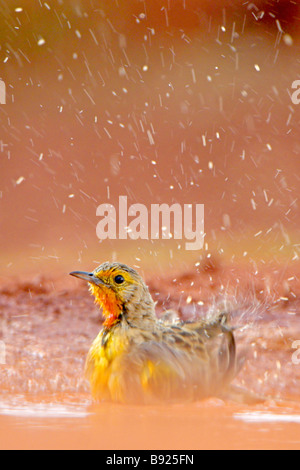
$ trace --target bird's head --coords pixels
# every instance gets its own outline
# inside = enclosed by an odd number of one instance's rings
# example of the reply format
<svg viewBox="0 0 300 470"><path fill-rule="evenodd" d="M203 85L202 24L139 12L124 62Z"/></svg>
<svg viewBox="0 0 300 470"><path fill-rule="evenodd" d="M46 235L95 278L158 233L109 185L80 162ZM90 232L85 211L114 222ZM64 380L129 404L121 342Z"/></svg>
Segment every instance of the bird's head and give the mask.
<svg viewBox="0 0 300 470"><path fill-rule="evenodd" d="M102 308L105 319L104 325L109 328L119 321L123 314L139 305L144 298L150 298L153 303L147 288L139 274L133 269L123 264L115 262L113 263L106 262L102 264L91 273L75 271L69 274L73 276L86 281L90 284L90 292L95 296L95 301Z"/></svg>

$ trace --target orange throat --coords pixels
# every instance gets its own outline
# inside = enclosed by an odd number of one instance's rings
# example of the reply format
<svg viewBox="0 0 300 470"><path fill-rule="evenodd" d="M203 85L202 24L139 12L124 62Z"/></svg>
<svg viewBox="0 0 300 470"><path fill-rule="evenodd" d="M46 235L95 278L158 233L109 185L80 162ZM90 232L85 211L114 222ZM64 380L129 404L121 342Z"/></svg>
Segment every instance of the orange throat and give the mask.
<svg viewBox="0 0 300 470"><path fill-rule="evenodd" d="M104 327L110 328L119 321L122 311L122 307L121 300L117 299L116 295L112 289L108 288L100 288L96 286L91 285L90 289L95 298L95 302L102 308L105 319L104 323Z"/></svg>

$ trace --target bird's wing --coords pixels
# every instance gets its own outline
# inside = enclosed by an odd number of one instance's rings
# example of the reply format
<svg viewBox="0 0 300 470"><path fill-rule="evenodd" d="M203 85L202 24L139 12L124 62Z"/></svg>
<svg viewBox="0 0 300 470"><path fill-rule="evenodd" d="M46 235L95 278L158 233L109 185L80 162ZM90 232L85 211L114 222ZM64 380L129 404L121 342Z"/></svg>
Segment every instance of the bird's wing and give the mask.
<svg viewBox="0 0 300 470"><path fill-rule="evenodd" d="M189 323L185 324L185 329L194 332L198 336L205 346L208 355L214 368L218 371L218 375L222 381L226 378L227 383L232 380L238 371L237 364L236 344L233 329L228 324L228 315L224 313L221 313L209 320L202 320L201 322Z"/></svg>
<svg viewBox="0 0 300 470"><path fill-rule="evenodd" d="M202 320L197 322L185 323L180 326L176 325L171 326L167 331L172 331L172 334L165 334L165 340L169 342L175 342L177 349L181 349L197 358L197 360L206 360L209 369L213 375L209 381L215 385L219 384L221 387L230 382L236 374L237 370L236 362L236 345L233 330L227 325L227 315L221 314L209 320ZM197 370L193 373L197 375Z"/></svg>
<svg viewBox="0 0 300 470"><path fill-rule="evenodd" d="M147 403L179 401L200 399L209 396L216 396L224 389L234 376L236 358L234 334L221 316L211 321L204 321L179 325L161 325L153 334L146 331L141 331L133 336L129 347L111 362L109 368L108 386L113 400L134 403Z"/></svg>
<svg viewBox="0 0 300 470"><path fill-rule="evenodd" d="M229 382L229 343L223 337L221 341L216 341L216 338L204 341L198 336L197 345L196 340L191 343L187 342L183 329L176 336L174 344L164 341L147 341L137 345L128 353L121 358L115 374L111 371L111 380L118 384L118 390L122 390L123 401L130 402L141 402L152 403L164 401L168 402L199 399L217 394ZM179 348L180 338L184 338L185 346ZM206 341L213 343L208 345ZM223 334L227 339L227 334Z"/></svg>
<svg viewBox="0 0 300 470"><path fill-rule="evenodd" d="M110 383L116 385L119 390L122 390L122 401L135 403L139 402L146 403L152 403L165 401L168 402L182 398L193 397L193 388L188 388L192 383L192 359L183 351L178 351L167 344L155 341L147 341L133 347L130 352L119 359L119 363L115 371L111 370Z"/></svg>

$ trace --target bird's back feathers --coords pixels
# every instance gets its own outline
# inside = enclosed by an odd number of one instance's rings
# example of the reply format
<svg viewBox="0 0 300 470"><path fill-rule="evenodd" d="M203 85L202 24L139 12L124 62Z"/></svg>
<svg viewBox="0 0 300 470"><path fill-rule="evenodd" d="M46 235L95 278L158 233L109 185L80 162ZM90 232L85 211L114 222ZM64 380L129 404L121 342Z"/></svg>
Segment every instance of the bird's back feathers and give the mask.
<svg viewBox="0 0 300 470"><path fill-rule="evenodd" d="M225 316L223 315L210 322L204 321L174 325L168 325L158 322L155 331L151 332L146 330L128 331L119 324L104 345L102 340L101 353L99 349L99 341L91 351L87 363L87 369L93 388L100 399L104 389L107 396L114 401L140 403L169 402L200 399L208 396L215 395L229 383L235 374L235 341L232 331L225 323ZM119 354L115 356L110 352L118 347ZM118 340L122 347L122 353L117 345ZM105 368L105 373L101 368L101 363Z"/></svg>

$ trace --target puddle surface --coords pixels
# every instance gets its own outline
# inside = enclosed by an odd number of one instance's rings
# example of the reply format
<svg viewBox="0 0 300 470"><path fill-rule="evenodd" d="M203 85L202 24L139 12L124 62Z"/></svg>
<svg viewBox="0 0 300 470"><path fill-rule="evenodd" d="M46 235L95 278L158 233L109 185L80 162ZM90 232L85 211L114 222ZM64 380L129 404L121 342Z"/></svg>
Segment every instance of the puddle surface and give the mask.
<svg viewBox="0 0 300 470"><path fill-rule="evenodd" d="M300 366L293 363L293 342L300 338L298 291L295 287L292 297L283 301L279 291L254 302L247 294L248 278L231 268L221 272L197 273L189 272L178 279L176 286L166 279L164 283L150 278L148 285L158 302L158 315L166 308L179 306L179 315L185 319L204 315L210 310L211 288L211 277L214 276L214 288L225 282L236 293L232 304L232 323L239 327L236 331L238 350L247 350L247 361L234 383L247 391L267 398L259 404L247 404L215 398L195 403L156 407L123 406L116 404L96 404L92 402L88 385L83 376L86 354L101 325L101 316L84 286L63 291L58 280L53 283L44 279L40 290L41 280L33 280L28 283L7 284L0 292L0 316L4 332L5 364L0 364L0 448L64 448L141 449L294 448L300 448L300 405L299 400ZM189 291L194 301L190 304L182 304L179 290ZM252 287L258 292L263 290L265 273L257 278Z"/></svg>

